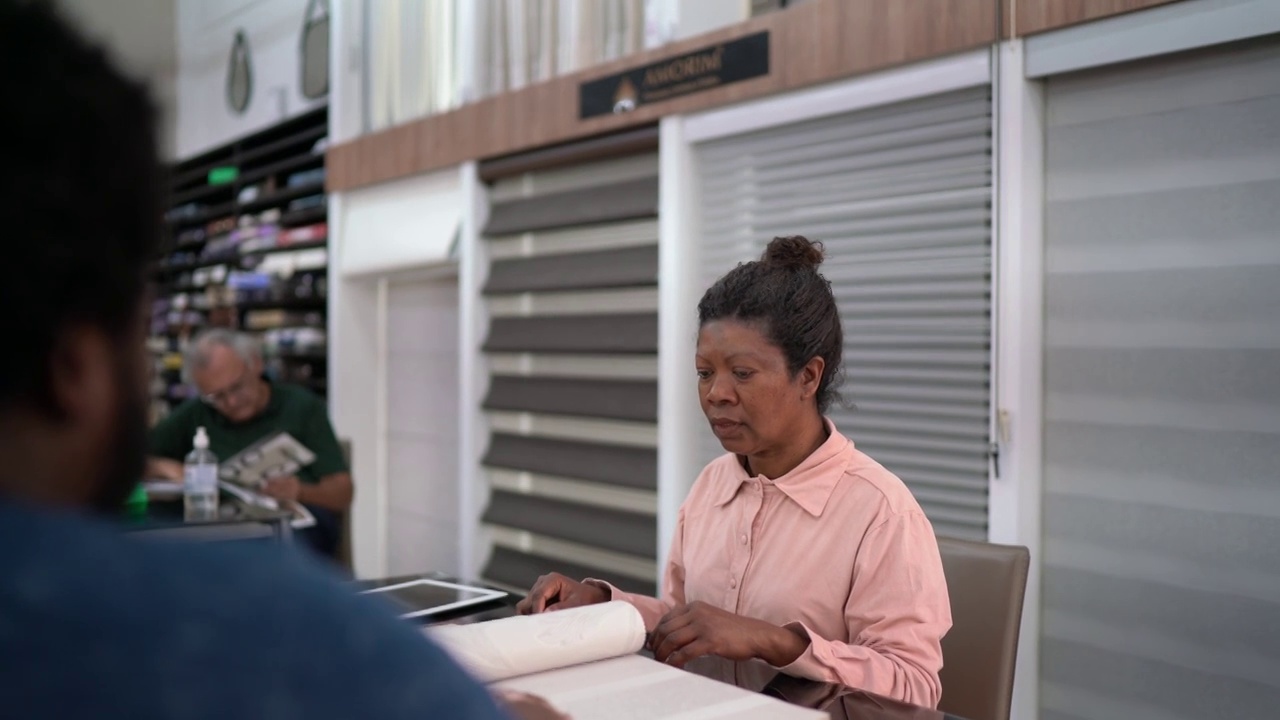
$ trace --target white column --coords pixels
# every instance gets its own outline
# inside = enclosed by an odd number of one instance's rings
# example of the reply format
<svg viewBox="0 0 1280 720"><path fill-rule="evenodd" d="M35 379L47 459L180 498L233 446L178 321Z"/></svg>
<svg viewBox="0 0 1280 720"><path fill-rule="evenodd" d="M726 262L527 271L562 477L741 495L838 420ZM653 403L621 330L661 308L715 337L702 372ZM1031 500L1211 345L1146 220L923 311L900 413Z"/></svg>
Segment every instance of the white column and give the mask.
<svg viewBox="0 0 1280 720"><path fill-rule="evenodd" d="M379 319L378 288L375 282L347 279L340 274L342 251L347 238L343 232L343 219L348 201L345 193L331 193L328 200L330 224L328 286L328 363L329 411L338 436L351 441L353 460L352 472L355 494L349 518L354 570L358 578L384 577L386 568L385 490L379 464L377 422L379 410L377 367L379 363L378 326Z"/></svg>
<svg viewBox="0 0 1280 720"><path fill-rule="evenodd" d="M659 387L658 410L658 583L665 566L679 508L696 478L697 466L696 436L702 417L698 403L693 360L696 346L696 308L698 300L698 192L692 147L686 140L682 116L667 116L660 121L659 175L659 335L658 361Z"/></svg>
<svg viewBox="0 0 1280 720"><path fill-rule="evenodd" d="M994 217L995 395L995 437L1002 450L990 481L989 510L989 539L993 542L1028 546L1031 553L1031 566L1025 598L1012 710L1014 720L1038 717L1038 646L1040 626L1041 496L1043 465L1043 389L1044 111L1043 87L1025 78L1023 44L1020 40L1000 44L995 51L996 72L994 88L995 151Z"/></svg>
<svg viewBox="0 0 1280 720"><path fill-rule="evenodd" d="M459 523L459 572L464 580L477 579L490 548L480 523L480 513L488 499L480 462L488 439L486 420L480 408L488 383L488 367L481 349L488 322L481 292L487 271L488 261L481 231L488 216L488 200L486 187L479 177L477 162L468 162L461 167L462 217L459 245L459 302L460 314L459 337L459 405L460 439L458 471Z"/></svg>
<svg viewBox="0 0 1280 720"><path fill-rule="evenodd" d="M331 144L341 143L359 136L365 131L363 118L364 108L364 0L338 0L330 5L330 55L329 136Z"/></svg>

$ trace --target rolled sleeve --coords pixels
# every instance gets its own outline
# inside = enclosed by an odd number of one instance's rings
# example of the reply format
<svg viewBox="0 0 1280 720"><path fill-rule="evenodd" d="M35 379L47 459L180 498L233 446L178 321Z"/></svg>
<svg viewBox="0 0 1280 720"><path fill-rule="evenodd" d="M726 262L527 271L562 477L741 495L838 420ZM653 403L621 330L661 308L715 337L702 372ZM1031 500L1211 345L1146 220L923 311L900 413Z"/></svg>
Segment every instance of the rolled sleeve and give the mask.
<svg viewBox="0 0 1280 720"><path fill-rule="evenodd" d="M628 593L605 581L594 579L588 579L583 582L598 587L609 593L611 601L624 601L636 608L644 621L646 632L652 632L664 615L672 609L673 605L659 598L633 593Z"/></svg>
<svg viewBox="0 0 1280 720"><path fill-rule="evenodd" d="M848 686L926 707L936 707L941 695L939 672L942 666L941 639L951 625L950 605L938 550L931 526L920 512L894 516L868 533L845 612L851 639L850 643L824 638L800 621L786 626L809 637L809 646L793 663L778 669L788 675Z"/></svg>

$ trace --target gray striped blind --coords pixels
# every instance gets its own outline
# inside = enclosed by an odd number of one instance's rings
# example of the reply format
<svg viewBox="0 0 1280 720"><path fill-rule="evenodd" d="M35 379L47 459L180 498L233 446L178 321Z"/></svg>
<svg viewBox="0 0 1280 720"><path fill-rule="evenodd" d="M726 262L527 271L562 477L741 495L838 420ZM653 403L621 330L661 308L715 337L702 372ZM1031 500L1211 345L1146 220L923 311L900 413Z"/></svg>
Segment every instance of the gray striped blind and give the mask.
<svg viewBox="0 0 1280 720"><path fill-rule="evenodd" d="M830 414L843 433L909 484L940 535L986 540L990 402L991 282L991 105L989 87L983 87L800 123L705 143L696 148L702 195L703 286L707 286L739 262L756 258L773 236L800 234L824 242L828 256L821 271L831 281L845 330L846 397L855 407L835 407ZM723 452L709 432L704 435L704 461Z"/></svg>
<svg viewBox="0 0 1280 720"><path fill-rule="evenodd" d="M854 406L832 408L831 417L855 444L907 482L940 535L976 539L987 538L987 479L991 393L991 97L988 86L711 141L697 148L703 207L703 281L706 287L739 261L757 258L771 237L797 233L823 242L828 254L821 271L831 283L845 330L845 396ZM712 435L704 433L704 460L723 452Z"/></svg>
<svg viewBox="0 0 1280 720"><path fill-rule="evenodd" d="M490 261L482 298L490 320L483 346L491 371L483 407L490 429L482 470L488 484L488 501L481 519L495 542L483 571L485 580L522 591L540 575L552 571L603 578L629 590L652 593L656 590L657 284L657 156L651 152L545 170L524 169L517 175L496 178L491 189L491 211L485 234ZM507 159L496 166L522 166Z"/></svg>
<svg viewBox="0 0 1280 720"><path fill-rule="evenodd" d="M1041 715L1044 720L1276 718L1280 708L1280 46L1275 40L1051 79L1047 86L1045 399Z"/></svg>

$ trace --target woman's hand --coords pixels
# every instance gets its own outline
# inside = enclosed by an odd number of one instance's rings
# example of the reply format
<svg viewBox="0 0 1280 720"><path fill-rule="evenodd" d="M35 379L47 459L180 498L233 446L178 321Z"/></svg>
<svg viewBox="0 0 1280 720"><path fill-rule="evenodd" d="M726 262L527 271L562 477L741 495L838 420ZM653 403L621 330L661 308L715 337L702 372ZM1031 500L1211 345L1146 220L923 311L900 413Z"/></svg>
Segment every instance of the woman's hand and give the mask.
<svg viewBox="0 0 1280 720"><path fill-rule="evenodd" d="M608 593L603 589L596 586L578 582L558 573L553 573L539 577L525 598L516 605L518 614L526 615L606 602L609 598Z"/></svg>
<svg viewBox="0 0 1280 720"><path fill-rule="evenodd" d="M792 664L809 646L808 638L800 633L759 620L740 616L702 602L695 602L677 607L664 616L651 636L650 647L658 661L681 667L699 657L710 655L738 661L760 658L776 668Z"/></svg>

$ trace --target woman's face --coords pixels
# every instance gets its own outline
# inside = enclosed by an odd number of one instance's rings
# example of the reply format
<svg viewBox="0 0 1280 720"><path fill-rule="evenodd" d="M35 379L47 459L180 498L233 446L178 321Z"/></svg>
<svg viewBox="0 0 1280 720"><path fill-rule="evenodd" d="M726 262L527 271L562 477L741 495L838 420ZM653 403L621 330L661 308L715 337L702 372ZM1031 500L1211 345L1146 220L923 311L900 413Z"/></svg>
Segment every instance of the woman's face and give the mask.
<svg viewBox="0 0 1280 720"><path fill-rule="evenodd" d="M822 358L813 358L794 376L789 372L784 354L754 323L724 319L708 322L700 328L697 345L696 362L701 407L714 433L726 451L749 457L766 455L783 450L796 439L796 432L807 415L816 412L815 398L824 365Z"/></svg>

